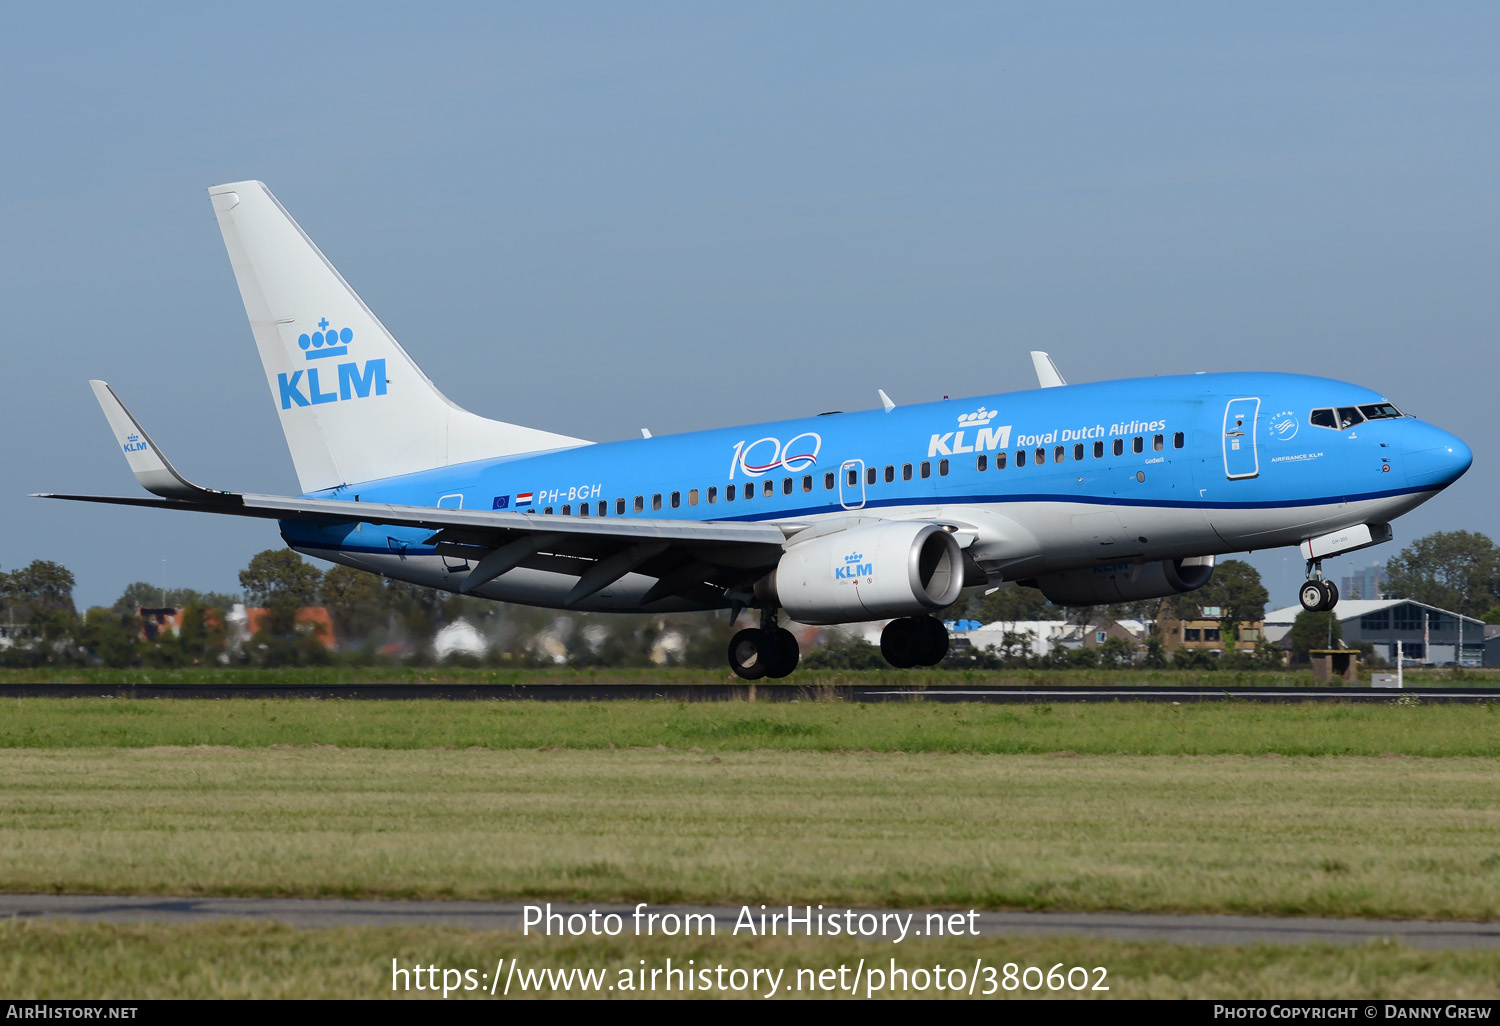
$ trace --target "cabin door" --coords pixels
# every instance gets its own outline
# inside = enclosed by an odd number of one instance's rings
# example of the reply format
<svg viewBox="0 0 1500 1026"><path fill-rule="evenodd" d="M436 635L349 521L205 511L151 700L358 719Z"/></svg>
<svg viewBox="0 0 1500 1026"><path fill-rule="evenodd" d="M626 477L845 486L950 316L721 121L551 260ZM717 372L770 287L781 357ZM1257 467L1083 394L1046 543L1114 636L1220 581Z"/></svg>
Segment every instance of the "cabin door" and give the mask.
<svg viewBox="0 0 1500 1026"><path fill-rule="evenodd" d="M843 508L851 510L862 508L865 503L864 460L848 460L843 463L839 472L839 498Z"/></svg>
<svg viewBox="0 0 1500 1026"><path fill-rule="evenodd" d="M1223 433L1223 451L1226 477L1232 480L1258 477L1258 455L1256 445L1256 420L1260 403L1260 398L1238 398L1229 401L1225 410Z"/></svg>

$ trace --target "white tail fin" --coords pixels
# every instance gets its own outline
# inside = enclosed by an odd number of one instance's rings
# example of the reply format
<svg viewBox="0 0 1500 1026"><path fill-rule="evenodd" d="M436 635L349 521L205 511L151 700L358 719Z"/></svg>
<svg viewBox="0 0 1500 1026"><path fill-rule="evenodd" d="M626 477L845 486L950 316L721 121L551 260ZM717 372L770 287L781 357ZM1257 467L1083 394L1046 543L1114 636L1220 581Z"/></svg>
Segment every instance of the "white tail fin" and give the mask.
<svg viewBox="0 0 1500 1026"><path fill-rule="evenodd" d="M262 183L249 181L212 187L210 194L302 489L305 493L475 460L589 444L583 440L479 417L453 404L435 386Z"/></svg>

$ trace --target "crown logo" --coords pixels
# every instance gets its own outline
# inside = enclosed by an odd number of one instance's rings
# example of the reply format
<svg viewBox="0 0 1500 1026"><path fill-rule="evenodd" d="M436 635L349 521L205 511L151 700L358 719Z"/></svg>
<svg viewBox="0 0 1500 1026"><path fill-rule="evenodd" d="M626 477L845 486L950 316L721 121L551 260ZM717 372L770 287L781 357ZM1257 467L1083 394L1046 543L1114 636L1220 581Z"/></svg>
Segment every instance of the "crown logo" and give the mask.
<svg viewBox="0 0 1500 1026"><path fill-rule="evenodd" d="M131 434L127 436L127 441L133 443L139 441L139 435L135 434Z"/></svg>
<svg viewBox="0 0 1500 1026"><path fill-rule="evenodd" d="M352 341L353 333L349 327L329 331L329 322L325 316L318 323L318 331L300 334L297 345L305 352L307 361L346 355L348 344Z"/></svg>
<svg viewBox="0 0 1500 1026"><path fill-rule="evenodd" d="M998 411L989 411L982 406L973 413L961 415L957 418L958 427L965 428L986 426L998 415Z"/></svg>
<svg viewBox="0 0 1500 1026"><path fill-rule="evenodd" d="M850 564L862 561L864 557L860 553L855 553L845 557L845 562Z"/></svg>

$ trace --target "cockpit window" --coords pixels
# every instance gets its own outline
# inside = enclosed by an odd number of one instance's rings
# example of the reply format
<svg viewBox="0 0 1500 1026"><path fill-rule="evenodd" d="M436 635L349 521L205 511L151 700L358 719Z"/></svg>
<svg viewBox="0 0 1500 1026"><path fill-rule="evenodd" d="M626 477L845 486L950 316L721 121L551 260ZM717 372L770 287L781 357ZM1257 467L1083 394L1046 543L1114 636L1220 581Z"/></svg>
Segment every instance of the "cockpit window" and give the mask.
<svg viewBox="0 0 1500 1026"><path fill-rule="evenodd" d="M1378 404L1366 405L1358 408L1368 420L1399 418L1404 415L1392 404L1384 402Z"/></svg>
<svg viewBox="0 0 1500 1026"><path fill-rule="evenodd" d="M1336 429L1338 425L1334 411L1331 409L1320 409L1312 411L1310 418L1310 423L1314 426Z"/></svg>
<svg viewBox="0 0 1500 1026"><path fill-rule="evenodd" d="M1364 417L1356 407L1346 407L1337 409L1340 429L1352 427L1364 421Z"/></svg>

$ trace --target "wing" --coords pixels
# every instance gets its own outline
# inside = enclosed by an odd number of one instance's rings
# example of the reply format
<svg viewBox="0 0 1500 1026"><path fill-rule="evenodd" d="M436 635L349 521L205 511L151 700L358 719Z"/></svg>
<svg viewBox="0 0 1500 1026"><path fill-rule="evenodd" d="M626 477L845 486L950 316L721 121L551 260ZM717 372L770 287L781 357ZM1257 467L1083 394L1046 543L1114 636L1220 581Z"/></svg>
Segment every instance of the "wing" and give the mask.
<svg viewBox="0 0 1500 1026"><path fill-rule="evenodd" d="M805 525L704 521L562 517L498 511L467 510L219 491L192 484L178 473L105 382L90 382L137 481L154 497L105 496L45 493L39 497L317 523L323 526L362 523L420 528L433 532L425 541L442 554L467 558L475 564L458 589L467 593L515 567L528 566L577 574L578 581L565 600L567 606L580 602L629 573L637 572L658 578L643 600L643 606L674 596L690 596L711 604L723 603L727 592L751 583L777 565L787 537Z"/></svg>

